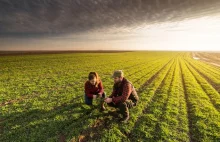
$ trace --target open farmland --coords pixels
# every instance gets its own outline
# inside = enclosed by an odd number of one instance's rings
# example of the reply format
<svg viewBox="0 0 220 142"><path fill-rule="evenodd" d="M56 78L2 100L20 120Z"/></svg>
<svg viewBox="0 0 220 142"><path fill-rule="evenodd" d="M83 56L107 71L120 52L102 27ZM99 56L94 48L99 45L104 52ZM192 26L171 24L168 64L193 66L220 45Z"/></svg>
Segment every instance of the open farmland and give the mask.
<svg viewBox="0 0 220 142"><path fill-rule="evenodd" d="M183 52L118 52L114 53L77 53L51 54L4 56L0 56L0 142L23 141L113 141L151 141L202 142L215 142L220 141L220 66L220 54ZM99 112L98 106L98 102L94 101L94 106L90 107L84 104L84 84L90 71L94 71L98 72L102 80L107 96L111 94L113 83L111 76L113 71L118 69L123 70L126 78L130 80L134 85L140 98L138 105L130 110L130 121L126 124L122 124L115 120L115 118L107 113L112 110L108 106L105 112Z"/></svg>

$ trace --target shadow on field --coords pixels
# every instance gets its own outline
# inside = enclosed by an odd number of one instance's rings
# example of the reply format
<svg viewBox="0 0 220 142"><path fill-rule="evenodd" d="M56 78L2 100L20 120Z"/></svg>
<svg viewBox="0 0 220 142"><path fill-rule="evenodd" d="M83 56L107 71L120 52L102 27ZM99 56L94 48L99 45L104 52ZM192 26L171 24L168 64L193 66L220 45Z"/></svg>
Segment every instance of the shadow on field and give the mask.
<svg viewBox="0 0 220 142"><path fill-rule="evenodd" d="M110 114L105 114L100 117L101 118L96 119L92 126L89 127L82 131L82 132L79 136L77 141L81 142L94 141L99 141L101 137L101 135L99 134L101 134L103 130L107 130L110 129L110 123L112 123L112 116L108 115ZM103 117L105 118L102 118Z"/></svg>
<svg viewBox="0 0 220 142"><path fill-rule="evenodd" d="M0 135L0 141L41 141L65 141L65 136L66 136L70 135L68 133L72 131L72 129L75 129L70 125L73 125L79 128L82 126L80 118L82 120L84 116L90 114L91 110L93 109L80 102L76 102L78 103L68 104L64 104L60 106L47 111L47 110L38 109L32 110L28 110L24 112L11 113L7 118L4 118L4 120L0 125L3 129L1 134Z"/></svg>

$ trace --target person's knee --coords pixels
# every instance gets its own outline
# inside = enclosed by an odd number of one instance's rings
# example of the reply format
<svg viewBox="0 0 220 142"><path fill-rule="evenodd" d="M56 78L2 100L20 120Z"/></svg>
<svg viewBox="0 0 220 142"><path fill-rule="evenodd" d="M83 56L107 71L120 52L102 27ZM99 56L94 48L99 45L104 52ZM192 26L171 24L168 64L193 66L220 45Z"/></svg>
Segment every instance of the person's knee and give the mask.
<svg viewBox="0 0 220 142"><path fill-rule="evenodd" d="M85 104L90 105L92 105L92 99L87 97L85 93Z"/></svg>
<svg viewBox="0 0 220 142"><path fill-rule="evenodd" d="M125 109L127 106L125 102L120 102L118 105L119 108Z"/></svg>
<svg viewBox="0 0 220 142"><path fill-rule="evenodd" d="M90 105L92 105L92 101L85 101L85 104Z"/></svg>
<svg viewBox="0 0 220 142"><path fill-rule="evenodd" d="M90 105L92 105L92 102L86 101L85 104Z"/></svg>
<svg viewBox="0 0 220 142"><path fill-rule="evenodd" d="M116 105L115 105L111 102L112 103L108 103L106 104L110 107L116 107Z"/></svg>
<svg viewBox="0 0 220 142"><path fill-rule="evenodd" d="M105 103L109 106L112 107L112 104L110 103Z"/></svg>
<svg viewBox="0 0 220 142"><path fill-rule="evenodd" d="M118 104L119 112L123 115L125 115L129 113L129 110L127 106L126 102L122 102L124 103L120 103Z"/></svg>
<svg viewBox="0 0 220 142"><path fill-rule="evenodd" d="M119 103L118 107L121 109L129 109L133 107L134 106L134 102L133 102L129 100L127 100L127 101Z"/></svg>

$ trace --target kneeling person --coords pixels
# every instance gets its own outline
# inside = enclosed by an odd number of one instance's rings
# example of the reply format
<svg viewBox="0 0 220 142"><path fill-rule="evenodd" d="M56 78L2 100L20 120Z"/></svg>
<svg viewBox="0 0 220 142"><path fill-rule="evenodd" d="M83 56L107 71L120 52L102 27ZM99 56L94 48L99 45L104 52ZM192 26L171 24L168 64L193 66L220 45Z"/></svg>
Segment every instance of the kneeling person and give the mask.
<svg viewBox="0 0 220 142"><path fill-rule="evenodd" d="M88 76L88 80L85 83L85 103L88 105L92 105L93 99L100 98L100 111L101 111L105 110L104 103L105 94L104 91L102 82L100 78L96 72L90 72Z"/></svg>
<svg viewBox="0 0 220 142"><path fill-rule="evenodd" d="M136 106L139 99L139 98L135 89L131 82L124 78L123 72L120 70L115 70L113 74L114 82L113 91L111 95L107 98L106 97L105 101L108 105L112 107L119 108L119 112L121 113L123 117L121 120L123 122L127 122L129 118L129 109L133 107L134 106Z"/></svg>

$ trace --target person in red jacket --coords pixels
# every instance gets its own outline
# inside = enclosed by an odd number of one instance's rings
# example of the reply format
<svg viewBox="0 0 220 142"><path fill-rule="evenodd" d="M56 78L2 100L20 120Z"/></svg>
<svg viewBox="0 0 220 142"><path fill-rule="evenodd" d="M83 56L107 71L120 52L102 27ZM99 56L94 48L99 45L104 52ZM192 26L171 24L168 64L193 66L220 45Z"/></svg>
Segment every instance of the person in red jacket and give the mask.
<svg viewBox="0 0 220 142"><path fill-rule="evenodd" d="M92 105L92 103L93 99L100 98L101 102L101 106L100 111L106 110L105 109L104 105L104 101L105 95L103 85L101 80L98 74L99 73L94 72L90 72L88 76L88 80L85 83L85 103L88 105Z"/></svg>
<svg viewBox="0 0 220 142"><path fill-rule="evenodd" d="M119 109L120 110L115 113L119 113L122 114L123 118L119 120L122 122L126 122L125 123L129 120L129 109L130 109L138 104L137 103L139 100L136 90L131 82L124 77L124 72L123 74L122 70L115 70L113 74L114 82L112 94L107 98L106 97L105 101L110 107L114 107Z"/></svg>

